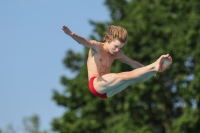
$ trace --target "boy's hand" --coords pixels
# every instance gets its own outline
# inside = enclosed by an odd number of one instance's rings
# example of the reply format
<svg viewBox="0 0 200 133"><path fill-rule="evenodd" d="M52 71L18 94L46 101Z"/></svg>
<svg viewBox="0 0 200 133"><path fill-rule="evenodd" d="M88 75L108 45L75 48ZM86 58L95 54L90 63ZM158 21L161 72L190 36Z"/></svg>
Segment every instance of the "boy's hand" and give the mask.
<svg viewBox="0 0 200 133"><path fill-rule="evenodd" d="M168 53L167 55L163 55L161 56L159 62L160 60L158 70L161 71L163 71L172 64L172 59L170 55Z"/></svg>
<svg viewBox="0 0 200 133"><path fill-rule="evenodd" d="M66 34L70 36L73 35L73 31L72 33L71 31L68 27L64 25L62 28L62 29Z"/></svg>

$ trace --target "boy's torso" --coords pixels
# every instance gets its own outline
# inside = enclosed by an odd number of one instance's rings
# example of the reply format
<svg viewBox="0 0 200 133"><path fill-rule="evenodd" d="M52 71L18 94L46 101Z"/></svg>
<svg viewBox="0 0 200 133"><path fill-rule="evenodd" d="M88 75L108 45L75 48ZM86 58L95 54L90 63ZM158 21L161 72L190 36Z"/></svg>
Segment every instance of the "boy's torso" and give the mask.
<svg viewBox="0 0 200 133"><path fill-rule="evenodd" d="M111 72L110 71L110 70L112 62L117 58L116 55L112 55L103 49L102 45L100 45L98 49L98 51L94 50L95 49L90 49L88 55L87 65L88 69L88 77L89 79L94 76L98 77Z"/></svg>

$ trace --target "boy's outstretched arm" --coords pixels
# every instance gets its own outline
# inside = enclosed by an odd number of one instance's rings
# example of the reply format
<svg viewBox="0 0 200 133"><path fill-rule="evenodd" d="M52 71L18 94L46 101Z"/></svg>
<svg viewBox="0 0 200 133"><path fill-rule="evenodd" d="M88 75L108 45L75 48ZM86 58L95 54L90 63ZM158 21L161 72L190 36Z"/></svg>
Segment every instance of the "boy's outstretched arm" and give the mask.
<svg viewBox="0 0 200 133"><path fill-rule="evenodd" d="M89 48L94 48L95 49L98 44L98 42L97 41L87 40L84 38L78 35L77 35L73 32L66 26L64 25L62 28L62 29L67 35L71 36L74 40L80 44L81 44Z"/></svg>
<svg viewBox="0 0 200 133"><path fill-rule="evenodd" d="M131 59L125 55L121 50L118 54L118 57L120 61L129 65L133 68L139 68L145 66L140 63L136 61Z"/></svg>

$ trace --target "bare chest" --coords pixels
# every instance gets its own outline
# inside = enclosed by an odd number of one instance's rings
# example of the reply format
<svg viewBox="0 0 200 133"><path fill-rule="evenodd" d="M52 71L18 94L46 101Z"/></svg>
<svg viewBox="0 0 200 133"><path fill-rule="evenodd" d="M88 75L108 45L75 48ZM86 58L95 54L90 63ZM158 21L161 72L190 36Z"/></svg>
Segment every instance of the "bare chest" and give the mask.
<svg viewBox="0 0 200 133"><path fill-rule="evenodd" d="M109 73L110 72L111 64L113 63L114 59L114 57L113 56L109 54L104 51L100 52L100 53L95 55L94 57L94 61L97 65L98 71L101 72Z"/></svg>
<svg viewBox="0 0 200 133"><path fill-rule="evenodd" d="M115 59L115 57L114 56L109 54L105 51L99 51L99 53L92 53L92 51L90 51L91 53L90 52L90 57L88 59L88 71L89 69L90 73L93 73L92 76L93 74L98 75L100 76L105 74L110 73L111 64L112 64Z"/></svg>
<svg viewBox="0 0 200 133"><path fill-rule="evenodd" d="M99 52L99 54L97 54L93 57L97 60L98 60L99 63L106 64L106 63L111 64L113 62L114 58L115 57L111 55L104 51L100 51L102 52Z"/></svg>

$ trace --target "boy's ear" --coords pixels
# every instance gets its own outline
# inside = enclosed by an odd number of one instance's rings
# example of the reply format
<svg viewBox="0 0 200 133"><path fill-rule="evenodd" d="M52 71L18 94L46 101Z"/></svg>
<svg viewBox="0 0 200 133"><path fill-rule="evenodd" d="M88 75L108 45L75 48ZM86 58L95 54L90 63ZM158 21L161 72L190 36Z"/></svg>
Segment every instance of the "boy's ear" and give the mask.
<svg viewBox="0 0 200 133"><path fill-rule="evenodd" d="M110 39L108 39L107 42L110 43L113 41Z"/></svg>

